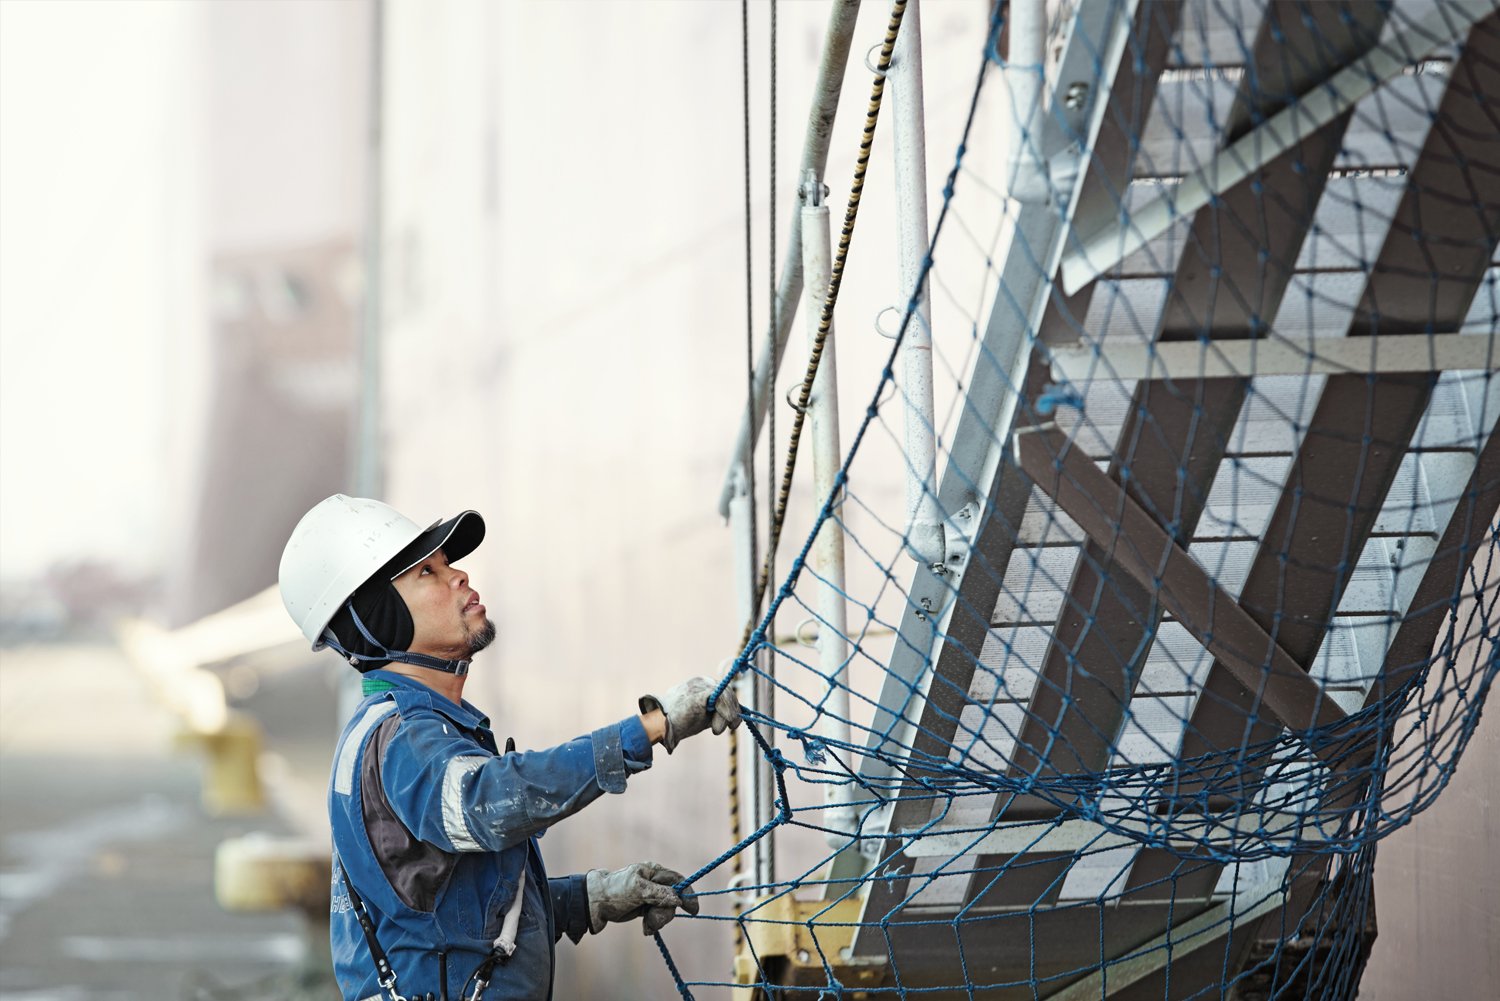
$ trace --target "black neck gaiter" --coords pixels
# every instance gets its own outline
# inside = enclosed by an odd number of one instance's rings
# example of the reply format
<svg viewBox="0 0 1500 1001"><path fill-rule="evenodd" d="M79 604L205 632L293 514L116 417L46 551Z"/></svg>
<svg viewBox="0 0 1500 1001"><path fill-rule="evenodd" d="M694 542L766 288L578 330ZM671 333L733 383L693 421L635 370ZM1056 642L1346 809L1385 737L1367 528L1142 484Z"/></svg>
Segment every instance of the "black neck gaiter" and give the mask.
<svg viewBox="0 0 1500 1001"><path fill-rule="evenodd" d="M389 651L406 651L414 638L414 624L409 610L392 583L379 578L360 587L350 599L366 630ZM349 652L363 656L378 656L379 650L367 641L355 625L347 602L329 623L340 644ZM388 660L361 660L352 665L362 672L384 666Z"/></svg>

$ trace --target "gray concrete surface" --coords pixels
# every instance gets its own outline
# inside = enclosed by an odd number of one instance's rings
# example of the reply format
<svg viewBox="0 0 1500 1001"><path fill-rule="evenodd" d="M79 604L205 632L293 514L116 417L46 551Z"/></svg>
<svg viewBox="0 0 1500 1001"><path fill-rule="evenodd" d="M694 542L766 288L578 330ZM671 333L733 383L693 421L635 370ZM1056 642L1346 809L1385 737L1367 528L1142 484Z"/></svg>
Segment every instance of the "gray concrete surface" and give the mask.
<svg viewBox="0 0 1500 1001"><path fill-rule="evenodd" d="M213 899L212 857L220 840L253 831L283 831L274 815L232 819L208 817L199 805L199 761L171 745L176 721L158 706L121 655L107 644L60 645L0 649L0 997L14 1001L61 1001L285 996L306 947L302 919L290 913L250 914L225 912Z"/></svg>

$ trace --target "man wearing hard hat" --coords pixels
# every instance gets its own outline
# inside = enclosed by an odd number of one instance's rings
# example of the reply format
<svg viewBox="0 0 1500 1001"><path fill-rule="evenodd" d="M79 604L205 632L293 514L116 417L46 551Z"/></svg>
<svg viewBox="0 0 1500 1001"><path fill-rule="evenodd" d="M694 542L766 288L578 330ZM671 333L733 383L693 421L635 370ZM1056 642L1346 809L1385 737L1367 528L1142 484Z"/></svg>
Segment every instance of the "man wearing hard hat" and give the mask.
<svg viewBox="0 0 1500 1001"><path fill-rule="evenodd" d="M673 751L679 742L708 728L718 734L739 724L740 706L727 688L711 705L712 679L692 678L658 697L642 696L638 713L548 750L499 749L484 715L461 697L471 658L494 639L495 629L459 561L482 542L483 519L472 510L424 529L379 501L335 495L314 506L294 528L280 563L279 582L284 605L315 650L329 646L362 672L365 696L336 746L329 798L334 855L331 942L337 978L345 1001L364 999L538 1001L552 997L554 943L565 934L575 942L609 923L641 918L648 934L671 920L677 907L697 914L697 899L674 889L682 875L652 862L558 878L547 877L536 839L547 827L579 811L604 793L623 793L628 776L651 766L653 743Z"/></svg>

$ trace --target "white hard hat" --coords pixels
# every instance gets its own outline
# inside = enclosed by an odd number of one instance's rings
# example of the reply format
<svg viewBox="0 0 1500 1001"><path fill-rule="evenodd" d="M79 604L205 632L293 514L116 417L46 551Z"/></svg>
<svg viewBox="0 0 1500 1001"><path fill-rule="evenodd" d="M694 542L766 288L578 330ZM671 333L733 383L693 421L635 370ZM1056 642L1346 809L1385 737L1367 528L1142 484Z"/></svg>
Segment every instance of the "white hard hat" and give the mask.
<svg viewBox="0 0 1500 1001"><path fill-rule="evenodd" d="M324 647L323 634L331 619L358 588L381 571L391 580L441 548L450 561L456 561L478 546L485 533L483 518L471 510L424 528L381 501L335 494L314 506L296 525L284 550L278 574L280 592L286 609L314 650Z"/></svg>

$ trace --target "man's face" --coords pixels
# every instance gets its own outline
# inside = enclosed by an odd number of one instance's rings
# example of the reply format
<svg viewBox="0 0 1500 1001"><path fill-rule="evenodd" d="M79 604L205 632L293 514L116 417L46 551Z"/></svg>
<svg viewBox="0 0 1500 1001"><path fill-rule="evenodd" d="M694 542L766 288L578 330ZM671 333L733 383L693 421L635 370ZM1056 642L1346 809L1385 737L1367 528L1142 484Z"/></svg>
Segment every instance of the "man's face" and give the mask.
<svg viewBox="0 0 1500 1001"><path fill-rule="evenodd" d="M477 592L470 587L467 575L463 570L450 566L443 550L439 550L393 580L393 584L407 606L413 619L414 633L409 651L450 659L467 659L493 641L496 631Z"/></svg>

